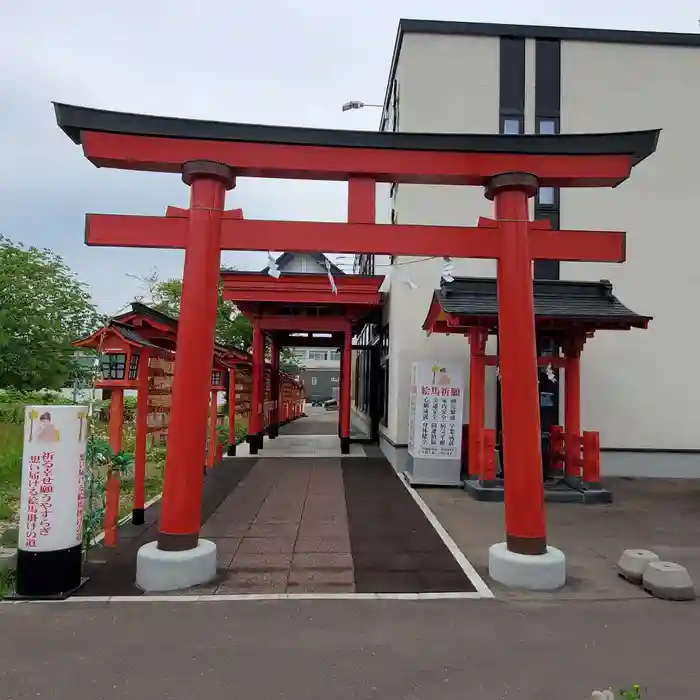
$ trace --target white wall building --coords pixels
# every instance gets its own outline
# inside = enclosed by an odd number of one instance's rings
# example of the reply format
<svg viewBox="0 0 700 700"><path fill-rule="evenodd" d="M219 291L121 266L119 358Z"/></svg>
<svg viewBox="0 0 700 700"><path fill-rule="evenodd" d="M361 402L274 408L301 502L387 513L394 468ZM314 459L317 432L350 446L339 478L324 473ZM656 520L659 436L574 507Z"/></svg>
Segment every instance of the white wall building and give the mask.
<svg viewBox="0 0 700 700"><path fill-rule="evenodd" d="M583 263L537 263L536 278L571 280L610 280L622 302L638 313L655 317L646 331L599 331L582 353L582 429L600 430L603 474L621 474L700 477L700 423L695 402L700 392L700 372L695 361L700 335L694 303L700 296L700 236L695 231L700 215L698 188L700 88L700 35L401 20L388 82L382 129L415 132L510 133L575 133L663 129L656 154L637 167L628 181L616 189L569 189L561 192L543 191L531 207L536 218L549 218L555 229L627 230L627 262L623 265ZM441 275L443 261L397 258L394 263L384 319L388 342L388 405L380 428L383 449L394 462L400 461L407 442L410 367L417 360L461 361L467 374L469 344L463 336L427 336L420 328ZM474 226L480 215L493 216L493 206L478 188L401 185L391 191L392 218L396 223ZM495 277L494 260L455 260L455 275ZM496 426L496 380L491 367L487 380L487 426ZM370 272L372 256L357 256L356 271ZM463 412L468 423L469 406Z"/></svg>

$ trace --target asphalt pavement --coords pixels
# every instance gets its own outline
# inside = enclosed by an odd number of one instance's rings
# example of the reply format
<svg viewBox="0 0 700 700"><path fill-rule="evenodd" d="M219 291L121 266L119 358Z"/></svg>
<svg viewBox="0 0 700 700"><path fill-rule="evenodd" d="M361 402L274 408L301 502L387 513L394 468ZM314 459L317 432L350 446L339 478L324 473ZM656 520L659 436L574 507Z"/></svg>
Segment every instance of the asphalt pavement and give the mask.
<svg viewBox="0 0 700 700"><path fill-rule="evenodd" d="M129 602L86 602L0 605L0 691L4 699L114 700L133 697L142 700L242 699L341 700L376 698L411 700L469 700L519 698L538 700L584 700L596 688L638 683L647 688L645 698L667 700L697 699L700 685L697 645L700 605L646 600L617 601L507 602L492 600L410 601L268 601L156 602L142 598Z"/></svg>

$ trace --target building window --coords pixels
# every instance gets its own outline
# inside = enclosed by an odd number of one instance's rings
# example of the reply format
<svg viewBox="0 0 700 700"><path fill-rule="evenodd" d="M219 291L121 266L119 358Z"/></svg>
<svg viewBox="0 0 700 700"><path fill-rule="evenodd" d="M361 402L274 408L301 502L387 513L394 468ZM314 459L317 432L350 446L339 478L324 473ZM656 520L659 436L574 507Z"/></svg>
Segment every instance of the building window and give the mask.
<svg viewBox="0 0 700 700"><path fill-rule="evenodd" d="M559 189L547 186L539 188L535 204L535 219L544 219L549 220L553 230L558 230L560 226L559 221ZM535 260L533 267L533 272L535 279L546 280L555 280L560 278L560 262L555 260ZM546 117L538 117L535 124L537 133L543 135L554 135L560 132L560 118Z"/></svg>
<svg viewBox="0 0 700 700"><path fill-rule="evenodd" d="M554 206L556 202L555 188L551 187L540 187L538 193L538 204L546 206Z"/></svg>
<svg viewBox="0 0 700 700"><path fill-rule="evenodd" d="M506 135L519 135L523 133L523 117L506 116L501 117L500 133Z"/></svg>
<svg viewBox="0 0 700 700"><path fill-rule="evenodd" d="M558 133L559 129L558 119L549 118L541 118L536 120L537 133L541 135L554 135ZM552 187L541 187L538 193L538 204L545 206L555 206L557 202L557 191Z"/></svg>
<svg viewBox="0 0 700 700"><path fill-rule="evenodd" d="M312 376L311 379L311 384L312 386L316 386L317 384L317 378L316 376Z"/></svg>
<svg viewBox="0 0 700 700"><path fill-rule="evenodd" d="M311 350L309 353L309 359L316 361L323 361L327 360L327 351Z"/></svg>
<svg viewBox="0 0 700 700"><path fill-rule="evenodd" d="M538 119L538 133L542 135L554 135L558 133L558 129L557 120L553 119Z"/></svg>
<svg viewBox="0 0 700 700"><path fill-rule="evenodd" d="M101 362L101 371L103 380L122 380L125 378L126 368L126 354L118 353L110 353L103 355Z"/></svg>
<svg viewBox="0 0 700 700"><path fill-rule="evenodd" d="M333 361L340 361L341 357L341 355L340 351L332 351L330 354L330 359Z"/></svg>

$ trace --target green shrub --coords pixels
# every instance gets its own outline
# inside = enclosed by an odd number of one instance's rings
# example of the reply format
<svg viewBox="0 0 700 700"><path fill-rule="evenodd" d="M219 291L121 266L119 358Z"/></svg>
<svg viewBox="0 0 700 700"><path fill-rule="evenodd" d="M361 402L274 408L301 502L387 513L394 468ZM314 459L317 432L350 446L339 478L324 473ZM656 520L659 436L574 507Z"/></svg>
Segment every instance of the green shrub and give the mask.
<svg viewBox="0 0 700 700"><path fill-rule="evenodd" d="M18 547L18 528L14 527L5 531L0 537L0 547Z"/></svg>
<svg viewBox="0 0 700 700"><path fill-rule="evenodd" d="M21 481L21 468L23 435L24 425L15 423L4 423L0 418L0 497L9 488L19 488ZM0 502L0 509L4 508ZM0 515L0 520L4 518Z"/></svg>
<svg viewBox="0 0 700 700"><path fill-rule="evenodd" d="M14 569L7 569L0 572L0 600L1 600L9 595L13 592L16 578L15 571Z"/></svg>
<svg viewBox="0 0 700 700"><path fill-rule="evenodd" d="M25 407L28 405L73 405L73 401L57 393L48 391L44 392L28 392L11 389L4 389L0 391L0 423L23 424L24 420Z"/></svg>

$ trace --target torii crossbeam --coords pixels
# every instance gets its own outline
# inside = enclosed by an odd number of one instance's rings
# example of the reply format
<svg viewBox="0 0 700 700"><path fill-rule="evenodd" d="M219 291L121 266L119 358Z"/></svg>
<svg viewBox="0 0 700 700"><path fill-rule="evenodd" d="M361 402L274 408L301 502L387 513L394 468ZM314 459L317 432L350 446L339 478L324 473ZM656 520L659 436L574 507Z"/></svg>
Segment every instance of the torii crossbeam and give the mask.
<svg viewBox="0 0 700 700"><path fill-rule="evenodd" d="M166 217L87 215L86 242L90 245L184 248L186 252L170 435L158 545L160 551L198 548L202 480L201 465L206 436L206 417L216 306L220 250L284 250L290 252L331 252L490 258L498 260L498 280L504 452L511 469L506 494L506 526L508 550L521 555L541 555L547 551L543 500L531 260L622 262L625 258L625 236L622 232L552 231L529 219L528 201L540 187L615 187L629 177L632 167L655 151L659 131L606 134L516 136L358 132L221 123L127 114L56 104L57 121L66 134L82 146L86 157L98 167L178 173L191 188L190 210L168 210ZM224 210L225 191L234 186L236 176L348 181L348 223L253 221ZM495 204L495 220L483 220L475 227L396 225L375 224L375 186L377 182L482 186Z"/></svg>

